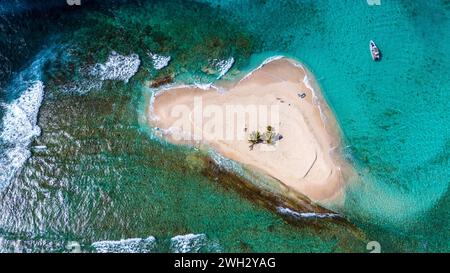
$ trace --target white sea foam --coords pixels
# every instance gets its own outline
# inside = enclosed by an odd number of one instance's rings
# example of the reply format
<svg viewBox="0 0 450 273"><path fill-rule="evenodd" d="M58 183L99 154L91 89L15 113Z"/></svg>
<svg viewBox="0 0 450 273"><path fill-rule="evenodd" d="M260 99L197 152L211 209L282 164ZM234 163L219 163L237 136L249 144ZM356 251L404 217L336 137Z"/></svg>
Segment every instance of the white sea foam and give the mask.
<svg viewBox="0 0 450 273"><path fill-rule="evenodd" d="M44 96L44 84L40 81L35 81L21 95L20 97L9 104L5 106L6 110L3 120L3 130L0 135L0 139L5 143L12 143L10 144L23 143L28 146L29 141L32 137L40 135L40 129L37 125L37 118L40 106Z"/></svg>
<svg viewBox="0 0 450 273"><path fill-rule="evenodd" d="M312 86L310 82L309 78L306 71L301 65L299 65L301 68L305 70L305 78L304 76L303 82L308 89L310 89L310 90L313 95L313 100L314 104L318 107L320 114L321 118L324 122L324 124L327 124L327 117L324 112L321 105L320 100L315 90Z"/></svg>
<svg viewBox="0 0 450 273"><path fill-rule="evenodd" d="M155 237L151 236L145 239L139 238L126 239L115 241L100 241L92 243L92 247L94 248L96 252L101 253L146 253L154 251L156 241Z"/></svg>
<svg viewBox="0 0 450 273"><path fill-rule="evenodd" d="M199 253L202 249L208 252L220 252L220 246L215 242L209 240L205 234L188 234L184 235L178 235L170 239L171 244L170 245L171 252L178 253Z"/></svg>
<svg viewBox="0 0 450 273"><path fill-rule="evenodd" d="M39 136L41 131L37 123L39 109L44 97L44 85L42 81L42 68L47 61L54 59L56 55L53 47L49 47L38 54L30 66L16 75L8 88L8 94L18 94L19 96L11 102L1 105L1 110L5 112L0 122L1 126L0 139L0 190L4 189L16 175L26 161L31 155L29 147L34 137Z"/></svg>
<svg viewBox="0 0 450 273"><path fill-rule="evenodd" d="M121 55L114 51L112 51L107 60L106 63L102 64L98 63L92 68L91 75L98 76L102 80L120 80L126 83L128 82L130 78L134 76L137 72L139 68L140 64L140 60L138 54L131 54L127 56Z"/></svg>
<svg viewBox="0 0 450 273"><path fill-rule="evenodd" d="M48 239L32 236L27 236L24 238L17 238L13 235L14 236L6 236L4 237L0 236L0 253L19 253L42 252L58 252L65 251L66 247L65 243L58 240L53 241Z"/></svg>
<svg viewBox="0 0 450 273"><path fill-rule="evenodd" d="M0 159L0 190L4 188L15 175L25 162L30 156L29 146L33 138L40 135L41 131L37 123L38 112L44 96L44 84L40 81L33 81L23 93L15 100L9 104L3 105L5 112L2 122L2 130L0 134L0 142L4 147Z"/></svg>
<svg viewBox="0 0 450 273"><path fill-rule="evenodd" d="M218 79L222 78L231 68L234 64L235 60L233 57L231 57L225 60L220 60L216 59L212 60L212 63L215 68L219 73L218 77L216 78Z"/></svg>
<svg viewBox="0 0 450 273"><path fill-rule="evenodd" d="M264 66L276 60L278 60L284 58L284 56L280 55L275 55L277 56L273 56L266 59L257 67L251 71L240 80L239 82L246 80L249 77L256 71L260 69Z"/></svg>
<svg viewBox="0 0 450 273"><path fill-rule="evenodd" d="M103 82L102 80L95 78L84 78L86 79L81 79L76 82L66 85L61 87L61 92L66 93L70 93L82 95L94 90L98 90L102 88Z"/></svg>
<svg viewBox="0 0 450 273"><path fill-rule="evenodd" d="M242 168L240 164L232 160L225 157L213 149L209 149L208 152L209 157L213 160L216 165L224 169L224 170L236 173L240 175L245 175L244 169Z"/></svg>
<svg viewBox="0 0 450 273"><path fill-rule="evenodd" d="M337 218L341 217L339 214L335 213L326 213L306 212L299 212L283 207L277 207L277 211L282 214L293 216L295 218L301 219L316 218L322 219L325 218Z"/></svg>
<svg viewBox="0 0 450 273"><path fill-rule="evenodd" d="M31 155L31 152L25 147L16 146L18 147L6 148L2 153L0 160L0 190L3 190L9 183L13 179L17 172Z"/></svg>
<svg viewBox="0 0 450 273"><path fill-rule="evenodd" d="M152 60L154 68L158 70L162 69L168 65L171 60L171 57L169 56L164 56L156 54L149 52L148 54L149 56Z"/></svg>
<svg viewBox="0 0 450 273"><path fill-rule="evenodd" d="M213 83L194 83L194 86L200 89L205 90L209 90L210 88L214 87Z"/></svg>
<svg viewBox="0 0 450 273"><path fill-rule="evenodd" d="M93 66L86 68L80 70L81 74L85 76L77 81L61 87L61 91L65 93L73 93L82 95L94 90L98 90L101 89L105 80L117 80L126 83L136 74L140 66L141 61L137 54L131 54L127 56L121 55L114 51L112 51L105 63L98 63Z"/></svg>

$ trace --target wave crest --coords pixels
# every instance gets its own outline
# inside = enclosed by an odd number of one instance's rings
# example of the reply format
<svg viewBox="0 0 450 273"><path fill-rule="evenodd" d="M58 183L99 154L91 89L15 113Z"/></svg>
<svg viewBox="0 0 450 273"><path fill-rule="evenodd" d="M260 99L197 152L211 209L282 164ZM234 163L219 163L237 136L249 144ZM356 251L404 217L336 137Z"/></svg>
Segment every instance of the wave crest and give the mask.
<svg viewBox="0 0 450 273"><path fill-rule="evenodd" d="M298 219L318 219L333 218L337 218L341 217L339 214L335 213L326 213L306 212L299 212L283 207L277 207L277 211L282 214L291 216Z"/></svg>
<svg viewBox="0 0 450 273"><path fill-rule="evenodd" d="M140 238L136 238L126 239L115 241L100 241L92 243L92 247L94 248L96 252L101 253L146 253L151 252L154 250L156 238L152 236L144 239Z"/></svg>
<svg viewBox="0 0 450 273"><path fill-rule="evenodd" d="M31 143L33 138L40 135L41 131L37 123L38 112L44 96L44 84L40 81L33 81L30 85L17 99L8 104L4 105L5 109L5 114L2 123L2 130L0 134L0 144L5 147L0 158L0 190L4 188L13 178L17 172L31 155L28 147Z"/></svg>
<svg viewBox="0 0 450 273"><path fill-rule="evenodd" d="M139 68L140 64L140 60L138 54L131 54L127 56L121 55L114 51L112 51L107 60L104 64L97 63L90 72L92 76L98 76L102 80L120 80L126 83L128 82L130 78L134 76L137 72Z"/></svg>

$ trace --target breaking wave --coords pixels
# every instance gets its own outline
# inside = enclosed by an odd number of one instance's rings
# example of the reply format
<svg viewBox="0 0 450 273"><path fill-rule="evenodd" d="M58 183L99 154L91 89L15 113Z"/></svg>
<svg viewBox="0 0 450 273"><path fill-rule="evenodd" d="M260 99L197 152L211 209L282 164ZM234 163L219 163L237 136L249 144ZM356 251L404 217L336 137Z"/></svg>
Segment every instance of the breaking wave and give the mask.
<svg viewBox="0 0 450 273"><path fill-rule="evenodd" d="M101 253L148 253L154 251L156 239L152 236L144 239L140 238L134 238L115 241L102 241L94 242L92 245L96 252Z"/></svg>
<svg viewBox="0 0 450 273"><path fill-rule="evenodd" d="M68 85L62 87L62 91L65 93L85 94L93 90L97 90L101 89L105 80L117 80L126 83L137 73L141 63L139 56L136 54L132 54L125 56L121 55L114 51L112 51L105 63L98 63L93 66L87 68L86 71L82 71L84 78L78 80Z"/></svg>
<svg viewBox="0 0 450 273"><path fill-rule="evenodd" d="M259 70L264 66L272 62L286 57L282 55L276 55L271 57L270 57L266 59L258 66L245 75L239 82L241 82L245 80L250 77L253 73Z"/></svg>
<svg viewBox="0 0 450 273"><path fill-rule="evenodd" d="M35 81L21 94L21 96L9 104L5 105L6 110L3 120L3 130L0 134L0 138L3 143L16 144L23 144L27 145L32 137L40 135L40 129L37 125L37 119L39 108L42 102L44 94L44 84L40 81Z"/></svg>
<svg viewBox="0 0 450 273"><path fill-rule="evenodd" d="M41 81L42 77L42 69L46 61L54 57L52 47L39 53L35 60L31 65L16 76L9 87L10 94L16 94L19 96L8 103L4 103L0 106L4 112L3 118L1 122L0 141L0 190L4 189L16 175L26 161L31 155L29 147L34 138L40 135L41 131L38 125L38 113L44 97L44 83Z"/></svg>
<svg viewBox="0 0 450 273"><path fill-rule="evenodd" d="M138 70L140 65L140 60L138 54L131 54L127 56L121 55L114 51L112 51L107 60L103 65L99 63L94 66L90 75L97 76L102 80L120 80L126 83L128 82L130 78L134 76Z"/></svg>
<svg viewBox="0 0 450 273"><path fill-rule="evenodd" d="M231 57L227 59L210 59L208 65L202 68L203 72L209 75L217 75L216 80L220 79L231 69L235 62L235 58Z"/></svg>
<svg viewBox="0 0 450 273"><path fill-rule="evenodd" d="M217 79L221 79L231 68L233 66L235 61L233 57L228 58L230 59L222 60L213 59L213 64L215 68L218 72L219 74L217 77Z"/></svg>
<svg viewBox="0 0 450 273"><path fill-rule="evenodd" d="M44 96L44 84L40 81L36 81L17 99L10 104L5 106L5 114L3 118L2 126L3 130L0 134L0 140L5 148L0 159L0 190L8 184L25 162L31 155L31 153L28 148L31 143L33 138L40 135L41 130L37 124L37 120L38 112Z"/></svg>
<svg viewBox="0 0 450 273"><path fill-rule="evenodd" d="M119 240L115 241L111 240L94 242L91 245L95 252L100 253L147 253L158 252L158 246L165 245L164 252L166 251L174 253L187 253L210 252L221 252L221 246L215 241L211 240L204 234L187 234L185 235L178 235L168 239L158 240L154 237L150 236L147 238L135 238Z"/></svg>
<svg viewBox="0 0 450 273"><path fill-rule="evenodd" d="M211 241L208 238L205 234L188 234L184 235L178 235L170 239L170 251L174 253L189 253L210 252L221 252L220 246L217 242Z"/></svg>
<svg viewBox="0 0 450 273"><path fill-rule="evenodd" d="M152 59L153 65L156 70L160 70L167 66L171 60L171 57L169 56L163 56L155 54L150 52L149 54L148 52L149 57Z"/></svg>
<svg viewBox="0 0 450 273"><path fill-rule="evenodd" d="M334 213L326 213L306 212L299 212L283 207L277 207L277 211L282 214L291 216L298 219L315 219L334 218L341 218L340 214Z"/></svg>

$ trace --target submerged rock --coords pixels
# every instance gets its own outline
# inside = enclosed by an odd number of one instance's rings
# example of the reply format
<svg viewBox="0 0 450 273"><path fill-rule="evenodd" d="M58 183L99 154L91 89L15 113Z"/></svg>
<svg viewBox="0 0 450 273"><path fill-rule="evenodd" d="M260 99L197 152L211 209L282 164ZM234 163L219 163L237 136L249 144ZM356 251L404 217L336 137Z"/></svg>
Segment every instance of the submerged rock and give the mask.
<svg viewBox="0 0 450 273"><path fill-rule="evenodd" d="M166 75L161 77L160 77L153 80L149 82L149 86L152 88L157 88L163 85L173 83L174 77L173 75Z"/></svg>

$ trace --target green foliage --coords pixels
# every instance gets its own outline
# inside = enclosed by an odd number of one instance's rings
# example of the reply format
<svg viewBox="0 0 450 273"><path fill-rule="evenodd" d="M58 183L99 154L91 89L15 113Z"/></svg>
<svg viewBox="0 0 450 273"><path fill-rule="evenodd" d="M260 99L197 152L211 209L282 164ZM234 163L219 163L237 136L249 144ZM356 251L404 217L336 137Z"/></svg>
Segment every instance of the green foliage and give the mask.
<svg viewBox="0 0 450 273"><path fill-rule="evenodd" d="M253 131L250 135L248 141L251 145L250 144L250 149L253 149L254 145L262 143L269 144L271 145L274 144L276 135L275 129L271 126L270 125L266 127L266 132L262 133L258 131Z"/></svg>
<svg viewBox="0 0 450 273"><path fill-rule="evenodd" d="M274 139L276 135L275 132L271 131L266 131L263 136L264 143L269 144L274 144Z"/></svg>
<svg viewBox="0 0 450 273"><path fill-rule="evenodd" d="M271 126L269 124L266 128L266 131L263 136L264 143L269 144L274 144L275 139L276 135L275 129Z"/></svg>
<svg viewBox="0 0 450 273"><path fill-rule="evenodd" d="M260 132L258 131L254 131L250 134L249 138L249 142L253 144L256 144L262 142L262 137Z"/></svg>

